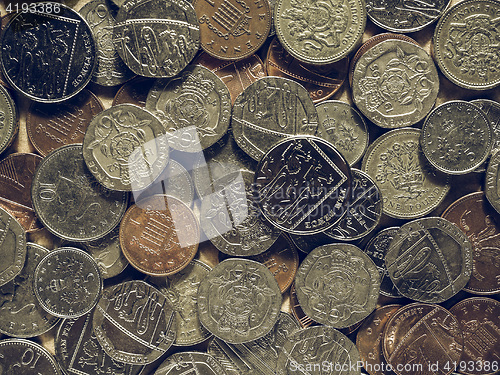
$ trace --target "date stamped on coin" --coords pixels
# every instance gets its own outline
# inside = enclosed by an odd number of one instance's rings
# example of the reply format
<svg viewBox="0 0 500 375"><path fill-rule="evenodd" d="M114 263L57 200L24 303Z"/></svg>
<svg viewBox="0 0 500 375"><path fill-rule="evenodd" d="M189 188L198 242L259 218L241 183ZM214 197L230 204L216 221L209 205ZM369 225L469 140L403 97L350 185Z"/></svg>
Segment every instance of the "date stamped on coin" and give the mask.
<svg viewBox="0 0 500 375"><path fill-rule="evenodd" d="M18 3L14 2L10 2L6 4L6 11L9 13L34 13L55 14L59 14L61 11L61 4L54 2L37 2L39 3L31 2L20 2Z"/></svg>

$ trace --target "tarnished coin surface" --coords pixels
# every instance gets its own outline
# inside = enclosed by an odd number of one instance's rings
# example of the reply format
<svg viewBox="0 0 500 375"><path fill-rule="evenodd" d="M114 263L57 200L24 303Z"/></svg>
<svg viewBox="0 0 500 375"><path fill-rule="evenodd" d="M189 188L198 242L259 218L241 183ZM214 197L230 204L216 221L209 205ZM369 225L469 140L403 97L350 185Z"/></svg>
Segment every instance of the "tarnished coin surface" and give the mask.
<svg viewBox="0 0 500 375"><path fill-rule="evenodd" d="M472 270L472 244L458 226L447 220L439 217L428 217L412 221L402 225L394 236L385 257L386 266L390 277L396 287L403 296L420 302L439 303L447 300L460 291L470 279Z"/></svg>
<svg viewBox="0 0 500 375"><path fill-rule="evenodd" d="M228 88L216 74L204 67L198 65L188 67L177 77L171 79L157 80L149 92L146 102L146 108L158 117L170 134L169 141L170 147L177 150L188 152L200 152L216 143L226 132L230 124L231 108L231 98Z"/></svg>
<svg viewBox="0 0 500 375"><path fill-rule="evenodd" d="M70 318L78 317L86 314L94 308L101 296L103 284L99 269L95 261L89 254L82 250L70 247L61 247L45 255L39 262L34 272L33 288L36 298L44 310L57 317Z"/></svg>
<svg viewBox="0 0 500 375"><path fill-rule="evenodd" d="M269 333L278 319L282 301L281 293L278 284L267 267L257 262L245 259L227 259L217 265L200 284L197 296L200 321L213 335L229 343L238 344L255 340Z"/></svg>
<svg viewBox="0 0 500 375"><path fill-rule="evenodd" d="M485 90L498 86L500 82L500 51L497 45L497 41L500 33L495 25L500 9L500 3L495 0L466 0L457 3L446 11L440 19L434 31L433 44L433 55L442 73L453 83L464 88L474 90Z"/></svg>
<svg viewBox="0 0 500 375"><path fill-rule="evenodd" d="M156 289L143 281L133 280L110 286L104 289L102 297L94 311L92 324L94 333L102 347L113 360L136 365L143 365L151 363L162 356L170 347L175 339L175 313L165 296Z"/></svg>
<svg viewBox="0 0 500 375"><path fill-rule="evenodd" d="M490 152L493 154L500 150L500 104L496 101L485 99L477 99L469 102L479 107L483 111L487 118L490 122L493 133L492 151Z"/></svg>
<svg viewBox="0 0 500 375"><path fill-rule="evenodd" d="M118 53L126 65L135 73L142 76L159 78L164 77L173 77L183 70L195 56L199 48L200 32L194 9L190 2L183 0L146 0L142 1L126 0L121 6L116 18L116 23L113 29L113 42Z"/></svg>
<svg viewBox="0 0 500 375"><path fill-rule="evenodd" d="M437 70L432 59L424 49L407 41L391 39L379 43L364 53L356 63L353 75L352 93L354 102L360 111L369 119L380 127L393 129L409 126L423 119L433 107L439 91L439 79Z"/></svg>
<svg viewBox="0 0 500 375"><path fill-rule="evenodd" d="M0 229L1 233L0 240L0 258L2 261L0 264L0 286L8 283L21 273L24 266L27 252L26 238L26 234L23 228L9 212L0 206Z"/></svg>
<svg viewBox="0 0 500 375"><path fill-rule="evenodd" d="M419 148L419 140L421 132L419 129L407 128L409 129L398 129L385 133L374 141L369 147L362 161L362 170L372 177L381 191L383 202L383 212L387 215L395 218L408 219L422 217L437 208L450 190L449 178L434 170L426 161Z"/></svg>
<svg viewBox="0 0 500 375"><path fill-rule="evenodd" d="M37 375L41 374L62 375L61 371L58 364L55 359L49 351L39 344L25 339L6 339L0 341L0 370L2 374L14 375Z"/></svg>
<svg viewBox="0 0 500 375"><path fill-rule="evenodd" d="M318 323L337 328L346 328L364 319L375 309L380 289L380 276L376 266L371 259L356 246L349 244L336 243L321 246L310 252L301 264L296 275L295 286L298 299L303 310L306 314Z"/></svg>
<svg viewBox="0 0 500 375"><path fill-rule="evenodd" d="M14 101L12 97L6 88L0 85L0 153L2 153L10 147L18 133L19 128L18 119L17 109Z"/></svg>
<svg viewBox="0 0 500 375"><path fill-rule="evenodd" d="M50 232L63 239L80 242L91 241L102 237L109 233L117 226L126 210L128 202L128 193L108 190L99 183L87 169L82 153L82 144L64 146L52 152L41 162L35 174L31 188L31 194L36 215L43 224Z"/></svg>
<svg viewBox="0 0 500 375"><path fill-rule="evenodd" d="M112 107L102 112L93 118L85 134L83 142L83 157L88 168L97 180L108 189L123 191L141 190L153 183L167 165L169 158L168 135L161 122L147 110L131 104L120 104Z"/></svg>
<svg viewBox="0 0 500 375"><path fill-rule="evenodd" d="M465 174L472 171L481 165L490 154L493 140L493 131L490 123L482 111L472 104L464 101L449 101L435 108L428 116L423 124L420 143L423 152L428 161L437 169L447 174Z"/></svg>
<svg viewBox="0 0 500 375"><path fill-rule="evenodd" d="M197 352L180 352L171 355L162 363L154 373L154 375L183 375L187 373L209 375L226 375L224 369L218 361L211 355L207 353Z"/></svg>
<svg viewBox="0 0 500 375"><path fill-rule="evenodd" d="M91 79L96 61L96 47L90 28L84 19L75 11L65 5L53 2L44 2L44 6L36 7L35 11L17 13L3 31L1 41L2 48L1 67L5 78L12 88L34 101L45 102L57 102L65 100L75 95L83 89Z"/></svg>
<svg viewBox="0 0 500 375"><path fill-rule="evenodd" d="M303 86L289 79L277 77L264 77L247 87L237 98L233 106L232 119L232 129L234 137L239 147L257 161L278 142L286 138L297 135L315 135L318 124L318 118L317 111L308 93Z"/></svg>
<svg viewBox="0 0 500 375"><path fill-rule="evenodd" d="M313 137L300 137L296 136L278 143L260 160L255 177L256 186L260 208L265 218L279 229L294 234L312 234L320 232L332 227L340 220L347 206L350 197L351 175L348 164L338 151L329 143L319 138Z"/></svg>
<svg viewBox="0 0 500 375"><path fill-rule="evenodd" d="M9 336L18 337L32 337L40 335L51 329L54 325L58 323L59 319L43 310L35 297L33 288L34 274L35 269L38 263L50 251L39 245L32 243L27 243L27 252L26 261L20 274L15 279L0 287L0 332Z"/></svg>

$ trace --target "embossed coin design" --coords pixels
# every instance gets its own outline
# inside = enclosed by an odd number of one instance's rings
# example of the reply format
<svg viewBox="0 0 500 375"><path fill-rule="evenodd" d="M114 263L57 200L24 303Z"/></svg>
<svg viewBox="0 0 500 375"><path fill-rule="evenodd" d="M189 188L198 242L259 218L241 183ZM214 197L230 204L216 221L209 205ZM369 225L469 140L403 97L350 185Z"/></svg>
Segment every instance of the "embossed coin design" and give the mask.
<svg viewBox="0 0 500 375"><path fill-rule="evenodd" d="M217 265L200 284L197 297L198 301L198 310L201 323L215 336L229 343L239 344L255 340L269 333L278 319L282 301L281 293L278 284L266 266L254 261L243 259L227 259Z"/></svg>
<svg viewBox="0 0 500 375"><path fill-rule="evenodd" d="M197 53L199 47L200 31L193 6L186 0L146 0L142 1L126 0L120 8L116 18L116 23L113 29L113 42L118 53L127 66L135 73L142 76L159 78L164 77L173 77L185 68Z"/></svg>
<svg viewBox="0 0 500 375"><path fill-rule="evenodd" d="M169 160L168 135L160 121L148 111L132 104L121 104L110 108L102 112L93 118L85 135L83 143L83 157L88 168L97 180L107 188L114 190L123 191L141 190L151 184L165 168Z"/></svg>
<svg viewBox="0 0 500 375"><path fill-rule="evenodd" d="M427 217L409 222L402 225L394 236L385 257L386 266L390 277L396 287L403 296L420 302L439 303L447 300L456 294L466 285L470 278L472 270L472 244L461 230L451 222L445 219L437 217Z"/></svg>
<svg viewBox="0 0 500 375"><path fill-rule="evenodd" d="M297 135L315 135L318 124L318 118L317 111L308 93L304 87L292 80L276 77L265 77L250 85L239 95L234 103L231 122L234 137L238 145L255 160L260 160L263 156L273 145L286 138Z"/></svg>
<svg viewBox="0 0 500 375"><path fill-rule="evenodd" d="M500 9L500 3L495 0L466 0L458 3L447 10L440 19L434 31L433 44L433 55L442 73L453 83L466 89L479 90L485 90L498 86L500 82L500 51L496 42L499 37L499 31L495 25Z"/></svg>
<svg viewBox="0 0 500 375"><path fill-rule="evenodd" d="M0 153L2 153L8 149L12 144L17 134L19 129L17 109L14 101L10 94L6 88L0 85Z"/></svg>
<svg viewBox="0 0 500 375"><path fill-rule="evenodd" d="M204 67L198 65L188 67L177 77L170 79L158 80L151 89L146 100L146 109L150 111L160 119L165 127L170 133L169 144L174 149L187 152L200 152L216 143L226 132L230 124L231 108L231 100L228 88L216 74Z"/></svg>
<svg viewBox="0 0 500 375"><path fill-rule="evenodd" d="M80 242L91 241L102 237L109 233L117 226L126 210L128 202L128 193L108 190L98 183L86 167L82 153L82 144L64 146L52 152L41 162L35 174L31 188L31 194L36 215L43 224L50 232L63 239Z"/></svg>
<svg viewBox="0 0 500 375"><path fill-rule="evenodd" d="M259 163L255 177L260 209L267 220L278 228L289 233L298 234L314 234L325 230L336 224L341 218L347 206L350 196L351 174L348 164L338 151L329 143L319 138L313 137L293 137L277 144L263 157Z"/></svg>
<svg viewBox="0 0 500 375"><path fill-rule="evenodd" d="M1 40L2 54L0 59L2 72L10 86L30 99L41 102L57 102L65 100L75 95L83 89L91 79L96 61L96 47L90 28L86 22L78 13L67 6L58 3L46 2L46 7L42 7L46 13L40 13L38 6L34 12L18 12L3 31Z"/></svg>
<svg viewBox="0 0 500 375"><path fill-rule="evenodd" d="M380 286L380 276L377 268L371 259L356 246L349 244L338 244L322 245L310 252L301 264L296 275L295 286L298 299L303 311L316 322L336 328L346 328L366 318L376 307Z"/></svg>
<svg viewBox="0 0 500 375"><path fill-rule="evenodd" d="M290 289L290 304L293 315L297 320L302 328L306 328L310 326L315 326L319 324L306 315L301 307L297 297L296 290L293 282Z"/></svg>
<svg viewBox="0 0 500 375"><path fill-rule="evenodd" d="M449 174L465 174L472 171L481 165L490 154L493 140L493 131L490 123L482 111L472 104L464 101L449 101L435 108L428 116L423 124L420 142L422 150L427 159L436 169Z"/></svg>
<svg viewBox="0 0 500 375"><path fill-rule="evenodd" d="M224 369L218 361L208 353L194 352L179 352L171 355L160 365L153 375L183 375L187 373L209 375L226 375Z"/></svg>
<svg viewBox="0 0 500 375"><path fill-rule="evenodd" d="M500 103L492 100L484 99L477 99L469 102L480 108L484 113L489 121L490 121L493 133L493 138L492 149L491 153L493 154L500 150Z"/></svg>
<svg viewBox="0 0 500 375"><path fill-rule="evenodd" d="M419 148L419 141L421 130L409 128L407 129L398 129L385 133L374 141L369 147L362 161L362 170L372 177L380 189L383 200L383 212L390 217L405 219L409 219L421 217L433 211L443 200L450 189L449 178L434 170L426 161Z"/></svg>
<svg viewBox="0 0 500 375"><path fill-rule="evenodd" d="M56 375L62 375L60 368L55 359L49 351L39 344L25 339L8 339L0 341L0 370L2 374L31 375L47 374Z"/></svg>
<svg viewBox="0 0 500 375"><path fill-rule="evenodd" d="M4 285L15 278L23 269L25 262L27 250L26 241L26 233L22 227L10 213L0 206L0 229L1 233L0 240L0 258L2 261L0 264L0 286Z"/></svg>
<svg viewBox="0 0 500 375"><path fill-rule="evenodd" d="M124 254L133 267L144 273L155 276L164 276L176 273L186 267L196 254L200 237L200 231L198 222L191 209L182 202L174 197L163 195L156 195L144 199L131 206L127 211L120 225L120 243Z"/></svg>
<svg viewBox="0 0 500 375"><path fill-rule="evenodd" d="M393 129L412 125L423 119L434 106L439 90L439 78L436 68L432 59L424 49L410 42L395 39L382 41L364 53L356 63L353 75L352 93L354 102L360 111L369 119L380 127Z"/></svg>
<svg viewBox="0 0 500 375"><path fill-rule="evenodd" d="M500 152L497 151L489 160L488 165L486 172L485 187L485 194L488 201L495 210L500 214Z"/></svg>
<svg viewBox="0 0 500 375"><path fill-rule="evenodd" d="M175 318L174 311L164 296L157 289L142 281L134 280L110 286L104 289L103 295L94 311L92 324L94 333L102 347L112 359L121 362L138 365L145 365L153 362L162 356L170 347L175 339Z"/></svg>

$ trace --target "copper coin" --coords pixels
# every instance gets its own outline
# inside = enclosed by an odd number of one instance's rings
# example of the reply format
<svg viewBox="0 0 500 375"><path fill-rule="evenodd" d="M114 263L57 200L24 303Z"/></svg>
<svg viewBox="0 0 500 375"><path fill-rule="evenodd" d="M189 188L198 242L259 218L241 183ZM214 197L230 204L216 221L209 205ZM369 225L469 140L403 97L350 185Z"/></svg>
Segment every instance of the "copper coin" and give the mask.
<svg viewBox="0 0 500 375"><path fill-rule="evenodd" d="M259 56L255 54L243 59L235 61L227 61L218 59L204 52L202 52L198 57L193 60L193 64L198 64L203 66L215 73L225 83L229 90L233 105L237 96L247 87L252 83L261 78L266 76L265 66Z"/></svg>
<svg viewBox="0 0 500 375"><path fill-rule="evenodd" d="M392 374L387 365L382 352L382 346L383 332L387 322L394 313L402 306L400 305L387 305L376 309L370 316L365 319L356 336L356 345L359 351L362 362L365 369L370 375L379 375Z"/></svg>
<svg viewBox="0 0 500 375"><path fill-rule="evenodd" d="M310 326L320 325L319 324L307 316L302 309L298 300L294 284L292 284L290 290L290 305L291 311L293 315L299 322L302 328L306 328Z"/></svg>
<svg viewBox="0 0 500 375"><path fill-rule="evenodd" d="M191 209L179 200L170 196L162 195L156 195L144 199L131 206L127 211L120 226L120 243L124 254L133 267L144 273L155 276L165 276L173 274L185 268L194 257L197 251L200 237L199 225Z"/></svg>
<svg viewBox="0 0 500 375"><path fill-rule="evenodd" d="M26 123L28 136L35 149L43 156L60 147L69 144L83 143L85 132L93 117L104 109L102 103L94 94L87 90L84 90L75 97L62 103L52 104L39 103L33 102L28 112Z"/></svg>
<svg viewBox="0 0 500 375"><path fill-rule="evenodd" d="M138 76L129 81L122 86L118 91L113 99L112 106L125 103L134 104L140 107L144 108L149 91L156 80L151 78Z"/></svg>
<svg viewBox="0 0 500 375"><path fill-rule="evenodd" d="M463 336L457 320L449 311L442 307L434 304L415 303L404 306L394 313L386 325L383 335L383 354L390 367L399 375L427 375L442 374L446 375L451 373L460 359L463 347Z"/></svg>
<svg viewBox="0 0 500 375"><path fill-rule="evenodd" d="M251 259L264 264L271 272L277 281L282 294L289 288L293 281L298 268L299 262L298 253L293 243L286 235L282 234L267 251L258 255L251 257Z"/></svg>
<svg viewBox="0 0 500 375"><path fill-rule="evenodd" d="M309 93L314 103L319 102L332 96L341 88L346 78L349 64L348 57L334 63L320 66L303 63L291 56L282 46L275 36L269 47L266 60L266 67L268 75L282 77L292 79L303 85Z"/></svg>
<svg viewBox="0 0 500 375"><path fill-rule="evenodd" d="M43 158L38 155L29 153L15 153L8 156L0 161L0 205L8 210L17 220L27 232L34 232L41 229L43 226L37 219L34 212L30 191L32 181L36 168Z"/></svg>
<svg viewBox="0 0 500 375"><path fill-rule="evenodd" d="M464 290L476 294L494 294L500 292L500 245L499 241L500 235L500 227L494 219L498 215L488 203L483 192L476 192L462 197L450 205L442 215L442 217L456 224L466 234L473 246L473 267L471 277Z"/></svg>
<svg viewBox="0 0 500 375"><path fill-rule="evenodd" d="M483 375L497 373L500 356L500 332L499 328L500 306L500 302L493 299L481 297L466 298L449 309L451 314L452 313L459 322L464 335L464 350L457 371L464 374L475 375Z"/></svg>

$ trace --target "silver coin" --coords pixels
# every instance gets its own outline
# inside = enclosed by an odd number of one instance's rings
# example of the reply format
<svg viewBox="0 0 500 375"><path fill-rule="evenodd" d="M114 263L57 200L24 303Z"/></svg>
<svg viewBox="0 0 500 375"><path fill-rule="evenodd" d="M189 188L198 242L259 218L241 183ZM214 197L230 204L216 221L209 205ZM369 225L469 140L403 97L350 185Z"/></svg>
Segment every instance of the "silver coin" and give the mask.
<svg viewBox="0 0 500 375"><path fill-rule="evenodd" d="M210 354L198 352L179 352L181 353L176 353L168 357L158 368L154 373L154 375L184 375L188 374L219 375L226 375L224 369L218 361L213 358Z"/></svg>
<svg viewBox="0 0 500 375"><path fill-rule="evenodd" d="M6 88L0 85L0 153L2 153L8 149L12 144L15 138L18 133L19 127L17 115L17 111L15 103L12 97Z"/></svg>
<svg viewBox="0 0 500 375"><path fill-rule="evenodd" d="M58 375L62 375L61 371L54 357L50 354L48 350L35 342L23 339L7 339L0 341L0 374L13 375L38 375L43 374Z"/></svg>
<svg viewBox="0 0 500 375"><path fill-rule="evenodd" d="M24 266L27 252L26 239L26 233L22 227L12 215L2 207L0 207L0 228L1 232L0 241L0 257L2 260L0 267L0 286L5 284L14 279L22 270Z"/></svg>
<svg viewBox="0 0 500 375"><path fill-rule="evenodd" d="M489 121L490 121L493 132L493 139L491 155L500 149L500 104L496 101L485 99L477 99L469 102L480 108L484 113Z"/></svg>

